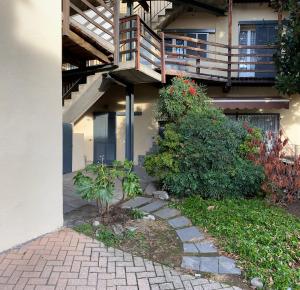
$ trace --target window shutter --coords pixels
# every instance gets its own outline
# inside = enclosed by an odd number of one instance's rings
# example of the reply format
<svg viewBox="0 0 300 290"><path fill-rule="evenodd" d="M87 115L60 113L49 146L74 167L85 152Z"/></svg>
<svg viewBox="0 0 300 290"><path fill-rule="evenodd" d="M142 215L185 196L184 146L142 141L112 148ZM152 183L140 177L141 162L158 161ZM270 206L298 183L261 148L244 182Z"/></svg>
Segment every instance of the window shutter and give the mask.
<svg viewBox="0 0 300 290"><path fill-rule="evenodd" d="M278 34L277 29L277 24L273 23L262 22L261 24L256 24L256 45L269 45L274 44L276 43ZM275 66L271 65L257 64L256 67L257 70L273 70L273 72L266 73L258 72L255 73L255 77L262 78L271 78L275 77ZM257 49L256 54L273 54L277 51L274 49ZM274 57L270 57L266 56L267 57L258 57L256 58L258 62L268 61L272 61Z"/></svg>

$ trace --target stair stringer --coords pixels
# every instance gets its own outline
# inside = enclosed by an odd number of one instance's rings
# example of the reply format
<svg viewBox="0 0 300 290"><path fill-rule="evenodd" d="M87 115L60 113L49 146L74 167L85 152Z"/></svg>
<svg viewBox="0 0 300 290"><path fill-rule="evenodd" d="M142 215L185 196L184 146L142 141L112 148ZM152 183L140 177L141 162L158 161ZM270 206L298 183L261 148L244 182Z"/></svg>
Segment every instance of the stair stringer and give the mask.
<svg viewBox="0 0 300 290"><path fill-rule="evenodd" d="M71 93L71 99L67 102L63 108L63 123L73 123L75 122L87 112L90 107L96 103L99 98L107 91L102 88L103 76L103 71L95 74L88 77L85 84L80 85L79 91Z"/></svg>

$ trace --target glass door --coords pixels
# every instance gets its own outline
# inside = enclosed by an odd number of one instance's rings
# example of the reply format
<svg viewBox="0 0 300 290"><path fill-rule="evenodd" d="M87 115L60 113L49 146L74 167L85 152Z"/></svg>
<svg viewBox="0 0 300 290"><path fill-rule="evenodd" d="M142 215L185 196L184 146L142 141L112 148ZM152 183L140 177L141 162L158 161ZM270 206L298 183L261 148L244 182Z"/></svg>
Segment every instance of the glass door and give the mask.
<svg viewBox="0 0 300 290"><path fill-rule="evenodd" d="M243 55L239 57L239 69L241 70L245 70L245 72L239 72L239 77L255 77L255 72L252 70L255 70L255 64L251 64L248 62L255 62L255 58L251 55L255 54L255 50L250 48L243 48L239 50L239 54ZM256 34L255 27L251 26L245 26L241 25L240 27L239 40L239 44L242 45L248 46L255 45L256 41Z"/></svg>

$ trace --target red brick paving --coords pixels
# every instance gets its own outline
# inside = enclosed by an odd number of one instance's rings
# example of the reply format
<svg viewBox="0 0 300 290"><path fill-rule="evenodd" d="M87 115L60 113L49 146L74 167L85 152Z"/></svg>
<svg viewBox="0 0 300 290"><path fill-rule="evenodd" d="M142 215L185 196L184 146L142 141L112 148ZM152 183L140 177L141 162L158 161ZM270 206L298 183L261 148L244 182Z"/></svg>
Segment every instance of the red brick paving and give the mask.
<svg viewBox="0 0 300 290"><path fill-rule="evenodd" d="M77 233L70 229L61 229L63 230L48 234L24 245L19 248L0 254L0 289L28 289L41 290L78 289L82 290L89 289L93 290L98 289L117 290L154 289L192 289L196 290L215 289L241 289L236 287L229 287L223 284L179 273L169 268L112 248L107 248L101 243L83 235Z"/></svg>

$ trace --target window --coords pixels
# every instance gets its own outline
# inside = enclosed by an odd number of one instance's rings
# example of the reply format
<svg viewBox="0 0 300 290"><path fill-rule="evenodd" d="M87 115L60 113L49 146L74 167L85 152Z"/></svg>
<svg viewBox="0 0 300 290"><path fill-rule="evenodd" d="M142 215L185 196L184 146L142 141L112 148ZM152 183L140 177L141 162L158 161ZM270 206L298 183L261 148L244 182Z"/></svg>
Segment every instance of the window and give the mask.
<svg viewBox="0 0 300 290"><path fill-rule="evenodd" d="M239 40L239 45L246 45L248 46L255 45L256 33L256 31L255 26L245 25L241 25L240 29ZM248 49L240 49L240 54L246 55L248 56L242 56L239 58L240 64L240 69L247 70L253 70L255 69L255 65L247 63L250 62L255 62L255 58L250 55L255 54L255 53L254 49L250 49L246 48ZM256 76L254 71L249 71L251 72L240 72L239 75L241 77L252 77Z"/></svg>
<svg viewBox="0 0 300 290"><path fill-rule="evenodd" d="M174 53L183 55L187 54L194 55L199 55L202 57L206 57L206 53L204 52L200 52L193 50L184 48L176 47L167 47L166 50L171 53ZM166 39L165 42L169 44L178 45L182 46L197 47L196 43L194 42L184 40L176 39ZM174 33L177 35L185 36L196 39L201 39L207 41L208 37L208 33L200 32L195 33L181 32L179 33ZM199 48L206 49L206 44L200 44L202 45L198 46ZM180 57L178 58L182 58L184 57Z"/></svg>
<svg viewBox="0 0 300 290"><path fill-rule="evenodd" d="M172 47L166 46L166 52L172 54L177 54L173 56L170 55L166 57L174 59L179 62L188 62L194 65L194 67L186 66L178 64L172 64L168 67L175 70L186 71L194 73L196 72L196 67L198 60L192 56L207 57L207 52L201 52L190 49L187 47L195 47L207 50L207 44L198 44L192 41L177 39L176 38L172 39L168 38L170 39L165 39L165 43L175 45ZM181 31L179 32L174 32L175 35L185 36L196 39L201 39L207 41L209 32L187 32Z"/></svg>
<svg viewBox="0 0 300 290"><path fill-rule="evenodd" d="M280 114L247 114L238 113L234 114L226 114L229 118L235 120L244 122L245 121L252 125L253 126L260 128L263 132L271 131L275 133L279 132L280 122Z"/></svg>
<svg viewBox="0 0 300 290"><path fill-rule="evenodd" d="M239 54L242 54L239 58L239 68L245 70L245 72L239 72L239 77L252 77L267 78L271 78L275 76L275 66L272 64L262 64L262 62L268 62L273 61L273 54L275 53L275 49L243 48L239 50ZM239 45L253 46L254 45L268 45L276 43L277 39L277 28L278 24L277 21L243 21L239 23ZM253 62L260 62L260 64L253 64Z"/></svg>

